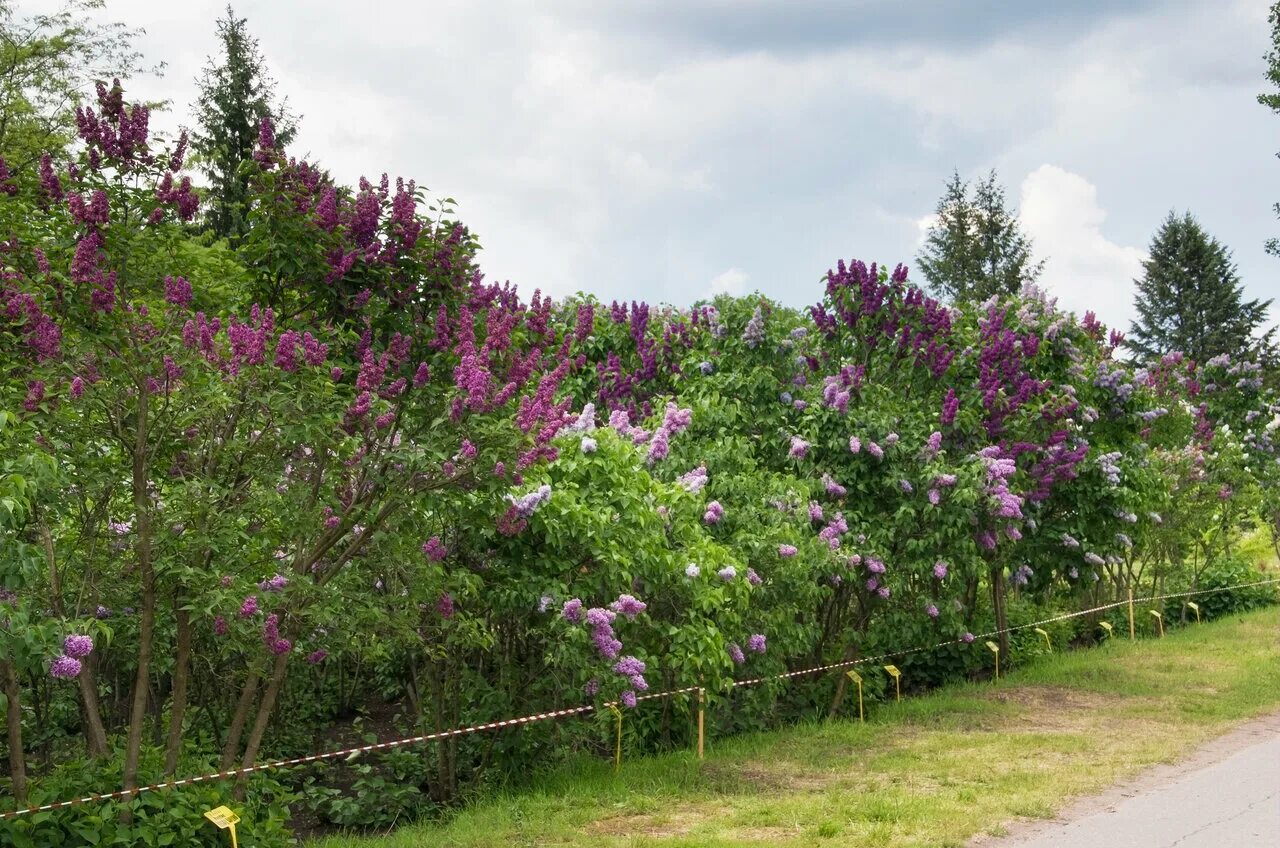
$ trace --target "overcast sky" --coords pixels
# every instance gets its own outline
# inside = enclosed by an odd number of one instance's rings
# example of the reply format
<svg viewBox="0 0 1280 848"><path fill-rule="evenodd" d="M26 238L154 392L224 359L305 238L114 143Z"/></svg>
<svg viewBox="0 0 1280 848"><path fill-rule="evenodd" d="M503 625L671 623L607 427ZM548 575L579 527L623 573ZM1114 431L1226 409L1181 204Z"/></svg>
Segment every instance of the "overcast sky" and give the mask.
<svg viewBox="0 0 1280 848"><path fill-rule="evenodd" d="M1264 254L1264 239L1280 233L1271 205L1280 199L1280 118L1258 104L1269 37L1266 0L1080 0L1074 3L917 0L615 0L289 2L242 0L236 4L303 123L293 152L316 160L342 180L400 174L458 201L460 214L481 239L486 276L561 296L583 289L603 298L687 303L715 292L761 292L797 307L819 299L821 275L840 258L914 265L924 224L954 167L968 180L995 167L1047 267L1042 280L1066 306L1126 328L1132 313L1132 283L1153 233L1170 209L1189 210L1233 252L1250 295L1280 298L1280 260ZM189 122L194 79L213 51L219 2L108 0L108 16L148 29L142 47L150 61L167 62L165 77L139 79L135 94L175 101L161 127Z"/></svg>

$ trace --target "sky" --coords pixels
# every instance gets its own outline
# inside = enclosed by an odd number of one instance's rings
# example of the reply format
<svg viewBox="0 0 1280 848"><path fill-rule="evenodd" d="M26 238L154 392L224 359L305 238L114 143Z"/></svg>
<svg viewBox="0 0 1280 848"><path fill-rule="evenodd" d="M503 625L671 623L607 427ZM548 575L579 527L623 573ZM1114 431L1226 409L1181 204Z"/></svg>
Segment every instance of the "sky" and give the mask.
<svg viewBox="0 0 1280 848"><path fill-rule="evenodd" d="M584 290L601 298L687 304L716 293L759 292L796 307L819 301L822 275L841 258L913 266L930 216L953 169L969 181L994 168L1046 268L1040 281L1068 308L1126 329L1133 314L1133 291L1149 241L1170 210L1189 211L1233 252L1249 297L1280 297L1280 259L1264 254L1264 241L1280 231L1272 205L1280 200L1280 117L1258 104L1269 43L1268 0L1086 0L1051 2L844 0L486 0L482 2L241 0L237 4L302 125L290 152L318 162L345 183L384 173L416 179L435 196L456 198L458 213L480 238L485 276L560 297ZM134 95L173 101L152 126L190 125L196 76L217 48L214 24L225 3L108 0L106 16L147 29L140 45L150 62L166 62L164 77L137 79ZM30 0L18 10L40 10L52 4Z"/></svg>

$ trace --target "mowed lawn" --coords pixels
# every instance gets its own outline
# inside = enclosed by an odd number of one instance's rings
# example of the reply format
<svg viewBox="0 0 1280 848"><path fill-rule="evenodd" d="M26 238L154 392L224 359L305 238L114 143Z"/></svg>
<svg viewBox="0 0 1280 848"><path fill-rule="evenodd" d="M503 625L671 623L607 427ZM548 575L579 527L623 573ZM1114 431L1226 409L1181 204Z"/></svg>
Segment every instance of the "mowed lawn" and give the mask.
<svg viewBox="0 0 1280 848"><path fill-rule="evenodd" d="M616 777L609 763L580 759L542 775L528 788L480 799L446 820L405 826L390 835L335 837L313 843L316 848L408 848L412 846L759 846L763 845L962 846L977 833L1000 833L1009 821L1023 817L1048 817L1075 795L1097 791L1156 763L1171 761L1238 722L1280 708L1280 607L1172 631L1165 639L1118 640L1101 648L1048 657L992 683L954 685L898 705L878 705L865 724L841 719L715 741L701 764L690 753L631 758Z"/></svg>

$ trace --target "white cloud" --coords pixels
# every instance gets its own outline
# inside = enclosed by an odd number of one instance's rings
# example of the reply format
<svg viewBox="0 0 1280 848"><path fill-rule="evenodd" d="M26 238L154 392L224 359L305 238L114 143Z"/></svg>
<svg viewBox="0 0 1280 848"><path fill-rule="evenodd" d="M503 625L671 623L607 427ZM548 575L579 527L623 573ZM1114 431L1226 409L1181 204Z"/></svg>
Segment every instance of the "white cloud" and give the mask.
<svg viewBox="0 0 1280 848"><path fill-rule="evenodd" d="M721 294L729 294L735 296L743 294L745 284L749 276L739 268L730 268L713 278L710 283L710 292L712 297Z"/></svg>
<svg viewBox="0 0 1280 848"><path fill-rule="evenodd" d="M1115 243L1105 236L1101 228L1108 214L1098 203L1096 187L1083 177L1052 164L1043 164L1022 181L1019 216L1024 232L1033 239L1035 256L1048 259L1040 283L1058 297L1060 306L1080 314L1092 309L1105 324L1126 331L1133 314L1133 280L1141 275L1145 250Z"/></svg>
<svg viewBox="0 0 1280 848"><path fill-rule="evenodd" d="M917 248L923 247L927 239L929 231L938 223L940 219L936 213L930 213L914 221L918 234L916 245Z"/></svg>

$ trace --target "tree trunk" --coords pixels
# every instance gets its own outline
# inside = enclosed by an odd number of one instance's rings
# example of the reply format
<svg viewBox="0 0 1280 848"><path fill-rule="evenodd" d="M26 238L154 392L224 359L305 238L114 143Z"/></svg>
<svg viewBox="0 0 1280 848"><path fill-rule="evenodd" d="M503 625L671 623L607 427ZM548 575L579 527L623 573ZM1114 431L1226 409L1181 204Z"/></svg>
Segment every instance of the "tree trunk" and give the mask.
<svg viewBox="0 0 1280 848"><path fill-rule="evenodd" d="M268 725L273 708L285 678L290 654L286 653L276 657L267 687L259 704L257 715L247 743L241 763L243 768L253 765Z"/></svg>
<svg viewBox="0 0 1280 848"><path fill-rule="evenodd" d="M191 635L190 616L187 610L179 608L175 610L177 634L177 650L173 675L172 703L165 756L165 775L171 777L175 776L182 745L182 730L187 700L187 693L190 670L190 657Z"/></svg>
<svg viewBox="0 0 1280 848"><path fill-rule="evenodd" d="M838 714L845 696L848 678L843 669L838 676L836 690L828 711L828 718L834 719ZM856 644L849 644L844 653L843 662L849 662L857 657L858 649Z"/></svg>
<svg viewBox="0 0 1280 848"><path fill-rule="evenodd" d="M250 709L257 692L260 675L257 669L252 669L243 686L240 698L230 725L221 758L220 769L224 771L232 767L239 752L240 742Z"/></svg>
<svg viewBox="0 0 1280 848"><path fill-rule="evenodd" d="M1005 588L1003 578L1003 567L999 565L991 565L989 573L996 624L998 632L998 645L1002 654L1008 662L1009 648L1008 622L1005 603Z"/></svg>
<svg viewBox="0 0 1280 848"><path fill-rule="evenodd" d="M11 783L15 802L19 805L25 805L27 801L25 754L22 735L21 716L21 692L15 668L10 662L0 660L3 676L3 687L7 702L7 729Z"/></svg>
<svg viewBox="0 0 1280 848"><path fill-rule="evenodd" d="M107 754L107 741L105 728L102 719L96 679L97 656L95 651L82 661L82 670L78 681L85 712L86 751L90 758L104 758Z"/></svg>
<svg viewBox="0 0 1280 848"><path fill-rule="evenodd" d="M148 391L144 381L138 386L138 404L133 455L132 485L137 537L135 548L142 585L142 597L139 632L137 668L134 682L122 778L124 788L128 791L137 787L137 773L144 726L147 711L155 622L155 577L151 553L151 506L147 489Z"/></svg>

